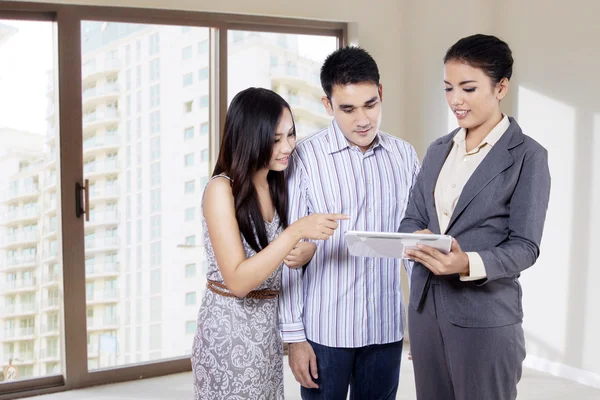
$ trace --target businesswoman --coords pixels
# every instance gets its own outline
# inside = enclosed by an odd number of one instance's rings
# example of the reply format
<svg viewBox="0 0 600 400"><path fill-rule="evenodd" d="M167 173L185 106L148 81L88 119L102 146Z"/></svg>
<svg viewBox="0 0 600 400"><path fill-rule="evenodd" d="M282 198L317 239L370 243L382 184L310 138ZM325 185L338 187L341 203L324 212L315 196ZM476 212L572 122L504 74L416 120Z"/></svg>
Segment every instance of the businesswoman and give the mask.
<svg viewBox="0 0 600 400"><path fill-rule="evenodd" d="M409 328L418 400L515 400L525 355L521 298L520 273L534 264L538 256L550 192L550 179L546 149L522 132L515 119L502 114L499 103L508 93L513 63L512 53L507 44L494 36L476 35L460 39L447 52L444 59L444 82L447 102L461 127L432 143L427 151L399 231L407 232L445 233L454 237L451 252L445 255L427 246L406 253L415 263L412 274L409 314Z"/></svg>
<svg viewBox="0 0 600 400"><path fill-rule="evenodd" d="M339 224L335 221L345 216L334 214L315 214L302 218L288 226L286 217L287 193L284 172L288 164L288 159L295 146L295 127L289 105L275 92L260 88L249 88L237 94L232 101L227 112L221 149L213 175L205 190L202 204L204 244L208 261L207 288L198 316L198 324L191 357L194 376L194 398L209 400L274 400L283 398L283 346L278 324L278 306L277 299L281 285L281 271L284 260L289 267L300 267L307 262L305 253L312 255L312 248L302 250L302 238L321 240L329 238Z"/></svg>

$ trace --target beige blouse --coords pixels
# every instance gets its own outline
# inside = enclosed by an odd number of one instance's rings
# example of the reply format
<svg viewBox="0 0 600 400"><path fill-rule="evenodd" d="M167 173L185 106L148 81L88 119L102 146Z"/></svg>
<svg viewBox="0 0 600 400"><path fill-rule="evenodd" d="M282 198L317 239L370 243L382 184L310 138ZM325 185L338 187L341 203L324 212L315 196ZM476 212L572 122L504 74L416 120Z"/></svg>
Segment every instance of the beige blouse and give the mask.
<svg viewBox="0 0 600 400"><path fill-rule="evenodd" d="M509 127L510 121L505 114L503 119L493 128L480 145L469 152L466 151L466 131L463 127L454 137L454 144L441 170L436 183L434 195L436 208L441 232L445 233L459 198L465 185L475 170ZM487 275L483 261L477 252L467 252L470 271L469 275L461 275L461 280L466 281L484 279Z"/></svg>

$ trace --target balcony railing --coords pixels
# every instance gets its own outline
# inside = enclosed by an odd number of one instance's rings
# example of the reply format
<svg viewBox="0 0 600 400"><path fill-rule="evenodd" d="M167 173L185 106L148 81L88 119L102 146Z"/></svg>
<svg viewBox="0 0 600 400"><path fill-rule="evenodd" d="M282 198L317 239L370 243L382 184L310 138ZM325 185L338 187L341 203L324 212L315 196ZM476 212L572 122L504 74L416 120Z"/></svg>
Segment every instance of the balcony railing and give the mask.
<svg viewBox="0 0 600 400"><path fill-rule="evenodd" d="M55 282L59 282L63 279L62 278L61 274L58 272L44 272L43 276L42 277L42 283L46 284L49 283Z"/></svg>
<svg viewBox="0 0 600 400"><path fill-rule="evenodd" d="M118 298L118 289L106 289L102 291L98 290L92 291L86 291L86 301L116 301Z"/></svg>
<svg viewBox="0 0 600 400"><path fill-rule="evenodd" d="M119 238L117 237L92 238L85 237L85 249L97 249L110 248L115 247L119 245Z"/></svg>
<svg viewBox="0 0 600 400"><path fill-rule="evenodd" d="M47 262L50 260L57 258L58 254L58 251L55 249L51 249L53 250L44 251L43 256L43 260Z"/></svg>
<svg viewBox="0 0 600 400"><path fill-rule="evenodd" d="M298 78L317 86L321 86L318 68L315 71L295 64L290 65L279 65L271 67L271 76L276 77L289 77Z"/></svg>
<svg viewBox="0 0 600 400"><path fill-rule="evenodd" d="M59 298L57 297L49 297L43 300L43 307L46 308L50 308L59 307L61 302Z"/></svg>
<svg viewBox="0 0 600 400"><path fill-rule="evenodd" d="M14 187L7 190L6 191L3 196L4 200L11 200L17 198L26 196L39 195L39 186L36 184L30 184L20 187Z"/></svg>
<svg viewBox="0 0 600 400"><path fill-rule="evenodd" d="M56 175L54 175L50 177L45 181L45 188L48 188L56 185L57 181L57 179Z"/></svg>
<svg viewBox="0 0 600 400"><path fill-rule="evenodd" d="M36 281L34 277L29 279L22 279L6 281L0 284L0 288L5 292L13 290L21 289L34 288L35 290Z"/></svg>
<svg viewBox="0 0 600 400"><path fill-rule="evenodd" d="M115 262L108 262L104 263L104 270L105 272L114 273L119 272L119 264Z"/></svg>
<svg viewBox="0 0 600 400"><path fill-rule="evenodd" d="M120 68L121 64L119 60L114 58L109 59L105 59L99 60L92 60L87 62L82 65L82 75L84 79L93 74L104 72L108 72L117 70Z"/></svg>
<svg viewBox="0 0 600 400"><path fill-rule="evenodd" d="M60 328L58 324L46 324L42 325L42 332L43 334L58 333L60 332Z"/></svg>
<svg viewBox="0 0 600 400"><path fill-rule="evenodd" d="M288 99L291 106L302 107L311 111L319 115L319 116L328 117L320 101L312 101L302 96L292 96Z"/></svg>
<svg viewBox="0 0 600 400"><path fill-rule="evenodd" d="M107 197L118 196L120 193L120 188L118 185L114 184L112 185L107 185L103 187L104 188L98 187L90 188L90 199L94 199L102 197Z"/></svg>
<svg viewBox="0 0 600 400"><path fill-rule="evenodd" d="M24 327L26 328L21 328L5 329L2 331L0 331L1 334L2 332L2 338L5 339L13 339L20 340L24 337L30 336L34 335L35 329L34 327Z"/></svg>
<svg viewBox="0 0 600 400"><path fill-rule="evenodd" d="M92 264L86 265L86 276L98 275L107 274L113 274L118 273L118 265L115 263L107 263L103 264Z"/></svg>
<svg viewBox="0 0 600 400"><path fill-rule="evenodd" d="M116 325L119 323L119 319L115 316L111 316L105 315L103 318L103 324L106 326Z"/></svg>
<svg viewBox="0 0 600 400"><path fill-rule="evenodd" d="M34 303L21 303L17 304L3 305L0 309L0 315L4 316L13 315L29 314L37 312L37 305Z"/></svg>
<svg viewBox="0 0 600 400"><path fill-rule="evenodd" d="M84 173L86 174L95 173L112 172L119 169L119 164L117 160L107 160L103 162L97 162L89 163L84 165Z"/></svg>
<svg viewBox="0 0 600 400"><path fill-rule="evenodd" d="M87 325L88 329L100 329L114 326L119 324L119 320L117 316L106 315L102 317L104 318L92 317L87 318Z"/></svg>
<svg viewBox="0 0 600 400"><path fill-rule="evenodd" d="M52 163L56 161L57 156L55 151L51 153L49 153L47 154L46 161L48 163ZM55 178L53 184L56 184L56 180ZM46 186L49 186L48 182L46 182Z"/></svg>
<svg viewBox="0 0 600 400"><path fill-rule="evenodd" d="M58 233L58 227L56 223L54 223L49 226L44 228L44 236L53 235L57 233Z"/></svg>
<svg viewBox="0 0 600 400"><path fill-rule="evenodd" d="M23 351L15 353L13 351L9 354L4 354L1 361L5 364L8 364L11 359L14 364L27 364L31 363L35 361L33 351Z"/></svg>
<svg viewBox="0 0 600 400"><path fill-rule="evenodd" d="M42 348L41 354L42 358L57 358L59 357L59 353L57 348L44 348L43 350Z"/></svg>
<svg viewBox="0 0 600 400"><path fill-rule="evenodd" d="M100 87L94 87L86 89L82 92L82 101L86 101L93 98L110 95L120 95L120 88L118 83L109 83L105 85Z"/></svg>
<svg viewBox="0 0 600 400"><path fill-rule="evenodd" d="M120 146L120 137L116 135L112 135L110 136L105 136L97 137L95 136L91 138L84 140L83 145L83 149L86 150L95 148L99 148L107 146Z"/></svg>
<svg viewBox="0 0 600 400"><path fill-rule="evenodd" d="M35 266L38 260L36 255L26 255L24 256L10 257L5 260L1 265L0 263L0 269L16 268L21 267L28 267Z"/></svg>
<svg viewBox="0 0 600 400"><path fill-rule="evenodd" d="M119 114L117 110L113 109L107 109L102 112L96 112L85 114L83 117L83 123L84 127L94 123L100 123L108 121L111 122L119 118Z"/></svg>
<svg viewBox="0 0 600 400"><path fill-rule="evenodd" d="M57 204L57 200L55 199L53 200L49 200L46 202L45 203L45 212L50 212L56 210Z"/></svg>
<svg viewBox="0 0 600 400"><path fill-rule="evenodd" d="M28 208L22 208L11 210L5 213L2 219L5 222L10 222L14 220L33 218L39 218L40 214L40 207L30 207Z"/></svg>
<svg viewBox="0 0 600 400"><path fill-rule="evenodd" d="M89 222L93 224L106 223L118 223L119 221L119 215L117 211L106 211L102 213L92 213L90 216L90 220Z"/></svg>
<svg viewBox="0 0 600 400"><path fill-rule="evenodd" d="M94 355L98 353L98 347L99 347L98 343L88 343L87 352L88 350L88 357L90 357L90 355L94 354ZM90 325L87 326L90 327Z"/></svg>
<svg viewBox="0 0 600 400"><path fill-rule="evenodd" d="M5 244L10 245L22 243L26 243L37 242L39 241L39 233L36 231L30 231L28 232L18 232L14 234L7 235L4 241Z"/></svg>

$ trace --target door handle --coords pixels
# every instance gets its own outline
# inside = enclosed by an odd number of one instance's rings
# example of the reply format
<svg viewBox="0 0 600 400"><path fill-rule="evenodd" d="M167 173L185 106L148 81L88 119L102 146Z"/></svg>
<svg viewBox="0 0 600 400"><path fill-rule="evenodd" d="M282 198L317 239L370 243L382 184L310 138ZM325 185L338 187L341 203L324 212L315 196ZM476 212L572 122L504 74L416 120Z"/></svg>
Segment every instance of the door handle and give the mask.
<svg viewBox="0 0 600 400"><path fill-rule="evenodd" d="M85 221L89 222L90 216L89 209L90 205L89 200L89 180L85 178L83 186L78 181L76 184L76 215L78 219L85 213ZM83 196L81 195L83 191Z"/></svg>

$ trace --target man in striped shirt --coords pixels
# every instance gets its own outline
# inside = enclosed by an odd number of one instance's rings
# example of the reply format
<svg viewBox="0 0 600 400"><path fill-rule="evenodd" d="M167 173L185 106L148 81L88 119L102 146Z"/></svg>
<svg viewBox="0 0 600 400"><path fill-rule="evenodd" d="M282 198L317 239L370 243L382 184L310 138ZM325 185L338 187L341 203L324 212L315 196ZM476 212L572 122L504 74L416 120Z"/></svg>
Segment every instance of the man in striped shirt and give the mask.
<svg viewBox="0 0 600 400"><path fill-rule="evenodd" d="M293 259L309 263L304 270L284 267L280 300L280 326L284 342L289 343L289 363L297 381L302 385L302 399L346 400L349 385L354 399L394 399L398 386L405 318L405 311L400 279L402 264L400 259L352 257L348 254L343 232L354 230L396 232L404 215L410 191L419 171L418 158L412 146L400 139L380 131L382 94L377 64L365 50L355 47L345 47L329 55L321 69L321 81L325 94L322 101L333 120L330 126L300 141L291 157L288 170L289 184L289 223L312 213L341 213L349 215L351 219L339 222L339 227L329 240L299 246Z"/></svg>

